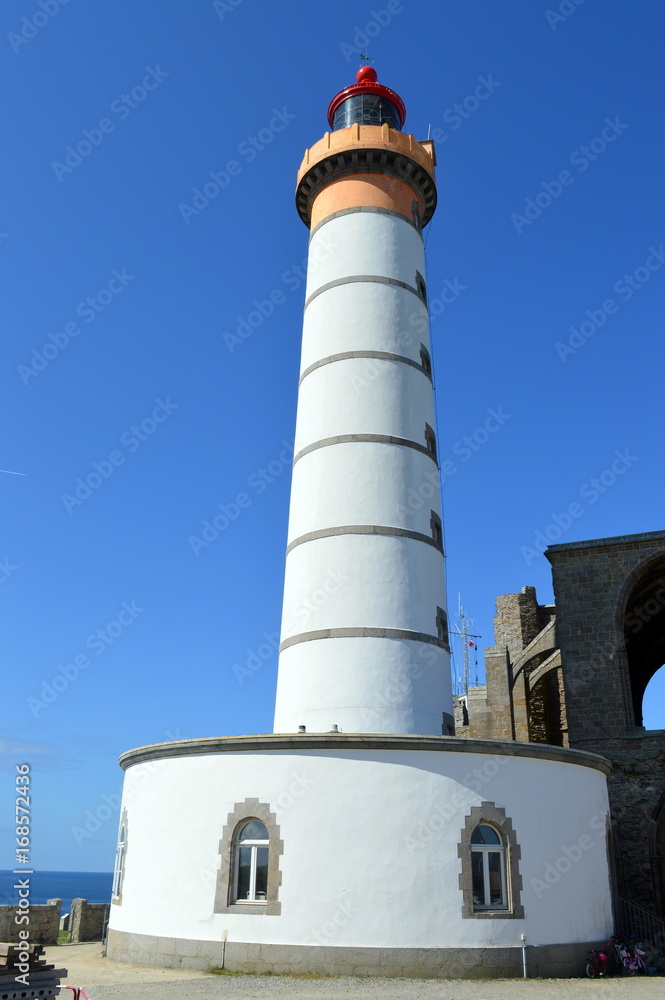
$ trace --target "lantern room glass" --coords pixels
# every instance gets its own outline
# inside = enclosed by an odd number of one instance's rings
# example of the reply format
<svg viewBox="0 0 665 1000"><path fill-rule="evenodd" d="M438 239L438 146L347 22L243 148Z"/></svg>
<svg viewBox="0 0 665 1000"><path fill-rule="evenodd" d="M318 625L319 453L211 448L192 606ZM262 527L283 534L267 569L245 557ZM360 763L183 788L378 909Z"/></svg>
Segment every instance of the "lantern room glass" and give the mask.
<svg viewBox="0 0 665 1000"><path fill-rule="evenodd" d="M333 122L333 130L347 128L354 124L369 125L382 125L386 122L392 129L400 130L401 122L399 113L395 105L384 97L372 94L358 94L348 98L339 105L335 112Z"/></svg>

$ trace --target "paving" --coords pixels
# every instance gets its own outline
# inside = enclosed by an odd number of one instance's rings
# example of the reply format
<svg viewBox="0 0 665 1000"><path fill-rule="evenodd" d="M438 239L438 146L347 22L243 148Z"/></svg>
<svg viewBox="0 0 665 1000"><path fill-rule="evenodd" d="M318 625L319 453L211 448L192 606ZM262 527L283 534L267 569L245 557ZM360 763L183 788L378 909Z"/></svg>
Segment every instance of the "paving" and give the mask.
<svg viewBox="0 0 665 1000"><path fill-rule="evenodd" d="M154 968L111 961L103 956L101 943L97 942L56 946L45 949L47 960L69 969L67 984L85 988L91 1000L245 1000L269 1000L273 997L298 1000L435 1000L639 1000L662 999L665 995L665 980L661 977L638 977L634 979L581 980L501 980L483 981L394 979L338 977L324 978L242 975L213 975L203 972ZM64 992L63 997L72 997L72 993Z"/></svg>

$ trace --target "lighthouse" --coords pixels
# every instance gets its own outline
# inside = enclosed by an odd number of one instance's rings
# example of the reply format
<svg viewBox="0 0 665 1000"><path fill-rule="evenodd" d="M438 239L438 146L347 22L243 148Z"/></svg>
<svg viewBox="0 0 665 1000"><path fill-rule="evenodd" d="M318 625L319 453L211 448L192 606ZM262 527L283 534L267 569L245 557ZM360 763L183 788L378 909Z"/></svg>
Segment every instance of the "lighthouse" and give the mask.
<svg viewBox="0 0 665 1000"><path fill-rule="evenodd" d="M159 966L262 972L477 978L521 976L527 949L530 976L578 975L590 949L604 943L613 929L607 848L609 763L593 753L541 744L454 737L451 713L443 542L422 232L436 206L434 146L404 132L406 110L398 94L379 83L372 67L362 67L354 84L337 94L328 108L330 130L306 153L297 177L296 208L310 231L310 240L274 733L246 735L215 735L135 748L119 758L125 772L108 939L109 957Z"/></svg>
<svg viewBox="0 0 665 1000"><path fill-rule="evenodd" d="M403 133L407 109L398 94L379 83L373 67L362 66L355 81L332 99L327 113L331 131L306 152L297 177L296 207L310 231L309 251L274 732L327 731L447 735L453 732L442 524L423 234L436 206L434 145Z"/></svg>

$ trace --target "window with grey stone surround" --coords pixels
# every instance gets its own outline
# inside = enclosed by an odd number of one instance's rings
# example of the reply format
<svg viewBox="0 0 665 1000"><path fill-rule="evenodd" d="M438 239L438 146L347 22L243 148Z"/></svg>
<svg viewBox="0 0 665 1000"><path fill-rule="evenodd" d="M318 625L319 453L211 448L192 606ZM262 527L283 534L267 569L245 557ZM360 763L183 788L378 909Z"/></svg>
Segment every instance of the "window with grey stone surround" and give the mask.
<svg viewBox="0 0 665 1000"><path fill-rule="evenodd" d="M458 854L462 863L462 870L458 880L462 896L462 918L496 919L507 918L524 919L524 910L521 900L522 878L519 872L519 861L522 853L511 820L506 817L505 810L491 802L483 802L480 806L472 807L466 820L458 847ZM472 858L472 836L480 825L486 825L494 829L501 841L505 866L505 875L503 885L503 898L500 906L480 905L474 902Z"/></svg>
<svg viewBox="0 0 665 1000"><path fill-rule="evenodd" d="M248 798L236 804L227 818L219 845L221 864L217 877L214 907L215 913L238 913L260 915L279 915L281 911L279 892L282 874L278 867L283 850L283 845L275 814L271 812L269 804L260 802L257 798ZM243 831L252 820L258 820L267 830L268 842L267 884L258 895L266 897L249 902L236 899L238 876L236 869L238 863L240 839Z"/></svg>

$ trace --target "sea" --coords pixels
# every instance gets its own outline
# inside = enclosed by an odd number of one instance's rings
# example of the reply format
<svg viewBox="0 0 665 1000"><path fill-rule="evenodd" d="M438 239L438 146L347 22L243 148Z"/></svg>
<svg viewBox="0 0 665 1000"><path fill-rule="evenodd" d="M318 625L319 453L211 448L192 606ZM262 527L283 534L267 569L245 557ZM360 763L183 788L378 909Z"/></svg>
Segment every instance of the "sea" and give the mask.
<svg viewBox="0 0 665 1000"><path fill-rule="evenodd" d="M72 899L80 897L92 903L110 903L113 878L112 873L102 872L36 871L29 875L17 875L10 871L0 870L0 905L16 905L18 901L18 893L14 887L18 878L30 878L30 904L43 904L53 897L62 899L61 915L70 912Z"/></svg>

